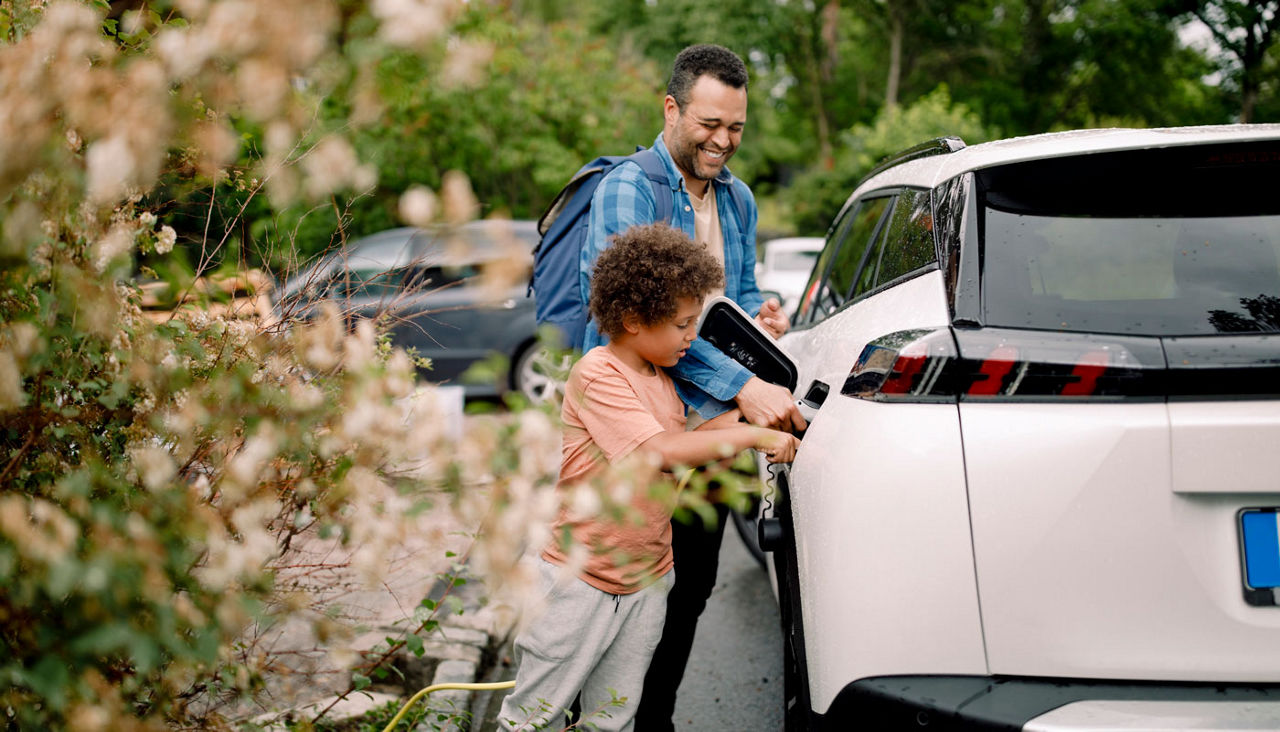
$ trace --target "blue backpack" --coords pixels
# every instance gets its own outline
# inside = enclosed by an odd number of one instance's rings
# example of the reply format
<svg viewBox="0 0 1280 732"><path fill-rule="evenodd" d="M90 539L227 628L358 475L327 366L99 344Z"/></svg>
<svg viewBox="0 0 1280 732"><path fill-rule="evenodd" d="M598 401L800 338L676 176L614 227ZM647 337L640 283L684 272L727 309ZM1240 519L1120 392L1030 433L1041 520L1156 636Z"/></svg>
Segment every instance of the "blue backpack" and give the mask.
<svg viewBox="0 0 1280 732"><path fill-rule="evenodd" d="M618 165L631 161L639 165L651 183L656 204L656 221L670 222L672 212L672 196L665 167L659 156L651 149L637 147L637 152L627 156L601 156L582 167L557 195L537 223L541 240L534 250L534 266L528 291L535 299L535 318L538 325L551 324L561 332L563 347L581 348L588 319L579 276L579 263L588 228L590 206L594 192L604 176ZM743 203L731 193L742 221L746 221Z"/></svg>

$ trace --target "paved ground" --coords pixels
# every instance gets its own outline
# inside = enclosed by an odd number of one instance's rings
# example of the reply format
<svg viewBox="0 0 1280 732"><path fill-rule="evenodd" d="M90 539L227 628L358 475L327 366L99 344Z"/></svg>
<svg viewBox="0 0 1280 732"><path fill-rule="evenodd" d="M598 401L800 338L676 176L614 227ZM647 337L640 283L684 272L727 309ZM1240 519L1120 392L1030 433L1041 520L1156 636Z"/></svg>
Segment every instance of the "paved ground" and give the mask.
<svg viewBox="0 0 1280 732"><path fill-rule="evenodd" d="M677 701L676 730L733 730L737 732L772 732L782 729L782 659L777 610L765 573L746 551L732 527L727 527L721 551L721 562L717 585L699 626L690 663ZM502 693L491 693L477 699L476 718L483 720L472 730L488 732L497 728L495 720ZM484 681L514 679L514 668L501 662L509 659L509 649L502 649Z"/></svg>
<svg viewBox="0 0 1280 732"><path fill-rule="evenodd" d="M783 666L778 612L765 572L747 552L731 525L726 528L716 589L700 622L689 667L677 699L676 728L692 730L737 730L743 732L772 732L783 728Z"/></svg>

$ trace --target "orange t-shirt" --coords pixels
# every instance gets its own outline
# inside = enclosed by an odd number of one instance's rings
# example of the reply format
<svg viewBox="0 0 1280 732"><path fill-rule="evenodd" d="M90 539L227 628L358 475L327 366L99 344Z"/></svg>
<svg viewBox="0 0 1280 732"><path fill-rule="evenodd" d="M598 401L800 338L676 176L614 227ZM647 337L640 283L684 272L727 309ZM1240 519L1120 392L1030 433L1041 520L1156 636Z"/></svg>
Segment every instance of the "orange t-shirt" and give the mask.
<svg viewBox="0 0 1280 732"><path fill-rule="evenodd" d="M618 466L643 443L662 431L685 431L685 409L669 376L660 367L652 374L641 373L626 365L604 345L589 350L574 366L567 381L562 410L564 431L559 489L604 476L610 481L627 480L629 476L657 475L639 465L606 475L606 466ZM590 585L610 594L631 594L669 571L673 565L670 522L675 503L675 490L659 496L650 495L652 484L642 479L632 486L629 515L620 517L604 515L575 520L568 509L562 510L553 530L553 539L543 551L543 557L555 564L565 565L569 558L560 540L567 531L575 544L586 546L590 553L579 576Z"/></svg>

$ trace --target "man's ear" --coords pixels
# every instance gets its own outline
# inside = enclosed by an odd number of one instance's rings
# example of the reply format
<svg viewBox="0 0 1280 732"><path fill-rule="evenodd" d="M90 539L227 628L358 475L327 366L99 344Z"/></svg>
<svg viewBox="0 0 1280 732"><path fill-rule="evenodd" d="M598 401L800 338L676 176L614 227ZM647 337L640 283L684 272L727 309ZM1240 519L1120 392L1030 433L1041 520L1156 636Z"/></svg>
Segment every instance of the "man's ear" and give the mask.
<svg viewBox="0 0 1280 732"><path fill-rule="evenodd" d="M679 106L674 97L668 94L665 98L664 103L664 117L666 125L670 127L674 126L680 114Z"/></svg>

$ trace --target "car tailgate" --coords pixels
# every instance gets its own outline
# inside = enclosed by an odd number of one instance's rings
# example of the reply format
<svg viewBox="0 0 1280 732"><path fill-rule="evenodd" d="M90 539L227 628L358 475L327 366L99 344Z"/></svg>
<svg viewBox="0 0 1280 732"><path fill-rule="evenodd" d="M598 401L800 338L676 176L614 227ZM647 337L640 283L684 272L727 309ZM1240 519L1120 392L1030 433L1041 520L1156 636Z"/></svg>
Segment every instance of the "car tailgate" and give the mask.
<svg viewBox="0 0 1280 732"><path fill-rule="evenodd" d="M990 671L995 674L1161 680L1280 681L1280 607L1256 607L1244 602L1237 514L1242 507L1279 506L1280 400L1245 401L1044 403L961 402L960 409L981 609Z"/></svg>

